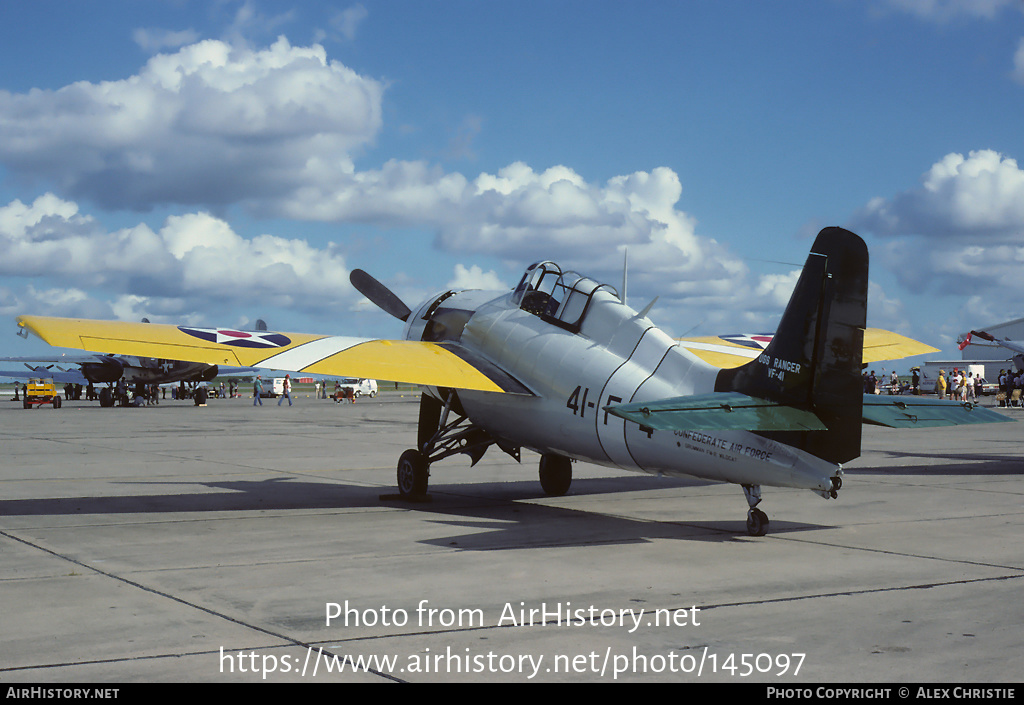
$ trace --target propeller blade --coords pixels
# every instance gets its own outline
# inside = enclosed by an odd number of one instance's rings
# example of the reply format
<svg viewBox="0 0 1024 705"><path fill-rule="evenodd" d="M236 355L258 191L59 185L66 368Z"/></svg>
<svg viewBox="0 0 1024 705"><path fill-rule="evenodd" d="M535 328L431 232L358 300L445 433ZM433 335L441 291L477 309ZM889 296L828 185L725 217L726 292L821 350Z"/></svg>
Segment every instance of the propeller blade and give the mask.
<svg viewBox="0 0 1024 705"><path fill-rule="evenodd" d="M350 281L354 287L368 299L386 312L404 322L411 315L411 311L406 304L399 299L395 294L373 277L361 269L353 269L350 274Z"/></svg>

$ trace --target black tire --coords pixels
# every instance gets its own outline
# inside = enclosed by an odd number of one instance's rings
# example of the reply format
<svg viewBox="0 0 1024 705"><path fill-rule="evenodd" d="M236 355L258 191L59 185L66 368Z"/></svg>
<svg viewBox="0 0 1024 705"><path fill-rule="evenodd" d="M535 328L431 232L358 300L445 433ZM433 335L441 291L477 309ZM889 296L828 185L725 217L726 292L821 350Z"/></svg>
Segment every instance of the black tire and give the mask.
<svg viewBox="0 0 1024 705"><path fill-rule="evenodd" d="M28 409L32 406L28 400L26 396L23 400L23 407L24 409Z"/></svg>
<svg viewBox="0 0 1024 705"><path fill-rule="evenodd" d="M195 391L194 398L194 403L197 407L206 403L208 394L205 388L200 387Z"/></svg>
<svg viewBox="0 0 1024 705"><path fill-rule="evenodd" d="M562 496L568 492L572 479L572 473L571 460L567 457L551 454L541 456L539 467L539 475L542 488L548 496Z"/></svg>
<svg viewBox="0 0 1024 705"><path fill-rule="evenodd" d="M99 396L100 407L114 407L114 397L112 391L108 388L100 389Z"/></svg>
<svg viewBox="0 0 1024 705"><path fill-rule="evenodd" d="M764 536L768 529L769 521L767 515L762 511L756 508L749 511L747 519L747 531L750 536Z"/></svg>
<svg viewBox="0 0 1024 705"><path fill-rule="evenodd" d="M53 409L57 409L61 408L62 403L62 399L60 396L56 396L53 400Z"/></svg>
<svg viewBox="0 0 1024 705"><path fill-rule="evenodd" d="M421 498L427 493L429 478L429 464L426 457L419 450L411 449L404 452L400 458L397 468L397 483L400 495L407 498Z"/></svg>

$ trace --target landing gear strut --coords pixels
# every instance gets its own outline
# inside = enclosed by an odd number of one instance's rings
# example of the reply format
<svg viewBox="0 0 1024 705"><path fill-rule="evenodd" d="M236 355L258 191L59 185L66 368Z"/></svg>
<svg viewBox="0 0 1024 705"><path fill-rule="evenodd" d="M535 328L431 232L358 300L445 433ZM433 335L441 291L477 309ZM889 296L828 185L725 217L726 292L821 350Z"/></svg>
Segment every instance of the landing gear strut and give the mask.
<svg viewBox="0 0 1024 705"><path fill-rule="evenodd" d="M767 531L769 525L769 521L767 515L755 507L761 502L761 487L758 485L743 485L742 487L745 495L748 502L749 508L746 522L748 534L752 536L763 536Z"/></svg>

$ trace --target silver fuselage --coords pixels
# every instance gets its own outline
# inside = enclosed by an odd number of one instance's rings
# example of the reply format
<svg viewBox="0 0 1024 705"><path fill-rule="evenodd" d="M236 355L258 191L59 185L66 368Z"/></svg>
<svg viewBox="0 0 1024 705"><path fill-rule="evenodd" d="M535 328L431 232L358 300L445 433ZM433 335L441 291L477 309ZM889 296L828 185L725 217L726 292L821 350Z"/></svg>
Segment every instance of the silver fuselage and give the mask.
<svg viewBox="0 0 1024 705"><path fill-rule="evenodd" d="M713 392L718 369L693 356L647 318L620 302L611 290L594 291L578 331L565 330L517 306L514 294L474 291L446 295L444 309L465 312L465 326L450 338L509 373L534 394L524 395L461 391L458 397L472 422L507 444L621 469L674 476L685 475L746 485L784 486L828 492L839 467L795 448L747 431L652 431L604 412L604 406ZM438 307L432 297L408 318L405 334L408 339L420 340L427 322L423 315Z"/></svg>

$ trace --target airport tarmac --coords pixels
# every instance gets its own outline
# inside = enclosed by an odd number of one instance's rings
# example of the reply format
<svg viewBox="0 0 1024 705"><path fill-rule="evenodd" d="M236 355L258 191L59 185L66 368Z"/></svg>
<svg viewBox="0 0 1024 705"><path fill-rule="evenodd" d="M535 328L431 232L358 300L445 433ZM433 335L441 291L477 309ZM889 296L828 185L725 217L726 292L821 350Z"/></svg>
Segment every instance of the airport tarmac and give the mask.
<svg viewBox="0 0 1024 705"><path fill-rule="evenodd" d="M771 533L757 539L745 535L746 502L738 486L637 475L576 463L570 494L550 499L540 491L535 455L525 452L522 465L493 447L474 469L464 455L434 465L428 503L393 500L397 457L415 442L416 396L387 393L349 405L299 397L294 405L253 407L250 399L212 400L206 408L168 400L155 407L102 409L84 401L27 411L14 402L0 402L0 683L279 682L754 682L789 686L808 683L1011 683L1019 681L1024 641L1024 459L1024 423L903 431L865 427L864 456L848 465L839 499L827 501L807 491L763 489ZM1024 409L1004 412L1024 421Z"/></svg>

